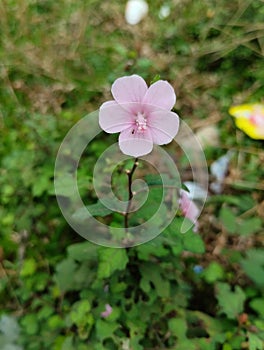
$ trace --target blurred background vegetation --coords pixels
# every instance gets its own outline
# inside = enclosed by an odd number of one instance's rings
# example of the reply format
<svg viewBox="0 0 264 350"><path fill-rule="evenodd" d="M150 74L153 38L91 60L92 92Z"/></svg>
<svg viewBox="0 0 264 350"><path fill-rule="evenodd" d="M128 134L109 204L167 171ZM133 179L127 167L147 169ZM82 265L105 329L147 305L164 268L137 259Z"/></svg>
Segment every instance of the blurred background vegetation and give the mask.
<svg viewBox="0 0 264 350"><path fill-rule="evenodd" d="M1 130L0 209L0 348L6 350L31 350L50 349L57 350L112 349L135 350L149 349L208 350L262 350L264 342L264 198L263 141L252 140L236 128L227 110L231 105L247 102L264 102L264 2L260 0L217 0L197 1L187 0L149 1L149 13L139 24L132 26L126 23L124 16L126 1L70 0L0 0L0 126ZM177 96L176 110L197 134L211 126L216 137L210 134L204 150L209 165L229 150L235 151L220 194L211 193L200 219L199 236L190 232L184 238L178 234L179 222L177 218L162 236L140 247L117 251L97 246L85 241L70 229L60 212L54 195L53 180L54 161L60 144L69 129L86 114L99 108L102 102L110 99L110 85L117 77L137 73L150 82L158 74L174 86ZM91 196L92 166L106 141L103 135L94 142L81 175L83 191ZM109 303L114 311L106 320L100 316Z"/></svg>

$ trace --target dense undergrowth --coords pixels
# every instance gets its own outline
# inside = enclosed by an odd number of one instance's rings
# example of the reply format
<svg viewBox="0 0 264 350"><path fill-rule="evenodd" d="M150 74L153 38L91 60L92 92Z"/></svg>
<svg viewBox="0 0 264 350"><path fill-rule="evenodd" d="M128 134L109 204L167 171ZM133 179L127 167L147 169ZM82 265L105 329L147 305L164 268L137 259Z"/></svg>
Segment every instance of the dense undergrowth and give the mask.
<svg viewBox="0 0 264 350"><path fill-rule="evenodd" d="M263 0L212 1L167 1L165 5L171 10L168 17L161 19L160 12L163 1L150 1L148 16L137 26L129 26L124 19L125 2L62 0L55 2L48 0L28 1L2 1L0 5L1 28L0 67L1 138L0 201L0 292L1 300L0 323L0 338L1 350L38 350L42 349L65 350L141 349L216 350L262 350L264 342L264 198L263 141L252 140L236 128L227 110L231 105L246 102L263 102L264 86L263 54L264 50ZM157 75L173 84L177 95L176 110L195 132L213 125L220 136L205 148L208 165L230 150L234 152L220 195L211 192L199 221L199 233L178 233L182 218L177 217L159 237L138 247L117 250L98 246L84 240L71 230L61 214L56 201L53 183L54 162L60 144L69 129L86 114L99 108L102 102L109 100L111 83L118 77L135 73L141 75L149 82ZM91 184L93 165L110 140L103 134L93 142L90 150L83 159L79 174L81 192L88 202L95 199ZM100 317L108 303L114 311L106 318ZM184 160L178 159L183 177L188 173ZM112 225L120 218L112 216Z"/></svg>

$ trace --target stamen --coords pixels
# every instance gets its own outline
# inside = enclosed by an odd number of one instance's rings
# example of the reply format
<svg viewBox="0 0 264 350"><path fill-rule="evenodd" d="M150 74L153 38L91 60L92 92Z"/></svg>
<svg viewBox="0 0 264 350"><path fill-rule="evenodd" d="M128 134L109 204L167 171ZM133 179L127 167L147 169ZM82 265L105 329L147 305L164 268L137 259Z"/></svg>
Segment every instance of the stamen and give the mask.
<svg viewBox="0 0 264 350"><path fill-rule="evenodd" d="M147 128L147 121L145 117L144 118L144 114L139 113L138 112L136 121L137 131L140 132L144 132Z"/></svg>

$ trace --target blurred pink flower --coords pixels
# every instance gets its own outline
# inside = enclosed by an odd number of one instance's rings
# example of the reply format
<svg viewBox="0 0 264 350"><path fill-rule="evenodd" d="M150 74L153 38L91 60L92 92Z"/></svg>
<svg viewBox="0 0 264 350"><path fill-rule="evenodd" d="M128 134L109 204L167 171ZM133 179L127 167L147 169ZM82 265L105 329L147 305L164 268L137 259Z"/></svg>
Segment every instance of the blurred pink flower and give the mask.
<svg viewBox="0 0 264 350"><path fill-rule="evenodd" d="M105 311L102 312L101 315L102 318L106 318L111 314L113 309L112 308L109 304L106 304L105 307Z"/></svg>
<svg viewBox="0 0 264 350"><path fill-rule="evenodd" d="M199 215L199 210L195 203L190 199L189 194L188 192L184 190L180 190L180 194L179 203L182 214L187 218L194 223L194 231L196 232L198 229L198 224L197 219Z"/></svg>
<svg viewBox="0 0 264 350"><path fill-rule="evenodd" d="M137 75L132 75L119 78L113 83L111 90L114 100L105 102L100 108L99 113L99 123L102 129L108 133L113 133L120 132L119 139L119 147L124 154L136 157L145 155L151 152L154 144L162 145L170 143L177 133L179 128L179 118L177 114L171 111L176 101L176 95L171 85L166 81L160 80L152 84L149 88L143 78Z"/></svg>

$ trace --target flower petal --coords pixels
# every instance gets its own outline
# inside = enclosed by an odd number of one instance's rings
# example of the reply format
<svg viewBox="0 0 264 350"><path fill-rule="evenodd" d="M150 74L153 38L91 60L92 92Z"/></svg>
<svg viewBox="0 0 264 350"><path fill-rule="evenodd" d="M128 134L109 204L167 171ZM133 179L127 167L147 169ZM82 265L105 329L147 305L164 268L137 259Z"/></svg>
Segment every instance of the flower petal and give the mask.
<svg viewBox="0 0 264 350"><path fill-rule="evenodd" d="M109 133L114 133L119 132L128 128L133 122L133 115L128 111L120 106L117 102L113 101L108 101L104 103L103 103L99 110L99 124L101 128L105 131Z"/></svg>
<svg viewBox="0 0 264 350"><path fill-rule="evenodd" d="M198 224L197 219L199 215L200 212L198 208L194 202L189 198L189 196L188 192L184 190L180 190L180 198L179 200L180 208L182 211L183 215L195 224L195 229L199 228L198 227Z"/></svg>
<svg viewBox="0 0 264 350"><path fill-rule="evenodd" d="M261 104L241 104L243 105L233 106L229 108L229 112L233 117L240 118L248 118L257 111L261 112L261 110L263 115L264 111L264 106Z"/></svg>
<svg viewBox="0 0 264 350"><path fill-rule="evenodd" d="M151 152L153 148L153 144L151 132L148 130L142 133L136 132L133 128L133 127L122 131L120 134L119 139L119 146L121 150L124 154L129 155L135 157L137 157L145 155Z"/></svg>
<svg viewBox="0 0 264 350"><path fill-rule="evenodd" d="M146 104L154 105L166 110L171 110L175 104L176 100L176 96L173 88L167 81L159 80L150 86L147 91L143 99L143 103Z"/></svg>
<svg viewBox="0 0 264 350"><path fill-rule="evenodd" d="M249 136L253 139L259 140L260 139L264 140L264 127L254 125L250 120L251 119L243 118L236 118L235 122L237 127L243 131Z"/></svg>
<svg viewBox="0 0 264 350"><path fill-rule="evenodd" d="M113 83L111 91L114 98L118 103L131 102L141 102L146 93L146 92L148 88L146 83L143 78L137 75L133 75L131 76L127 76L119 78Z"/></svg>
<svg viewBox="0 0 264 350"><path fill-rule="evenodd" d="M129 0L127 3L125 11L125 18L127 23L131 25L135 25L137 24L147 15L148 11L148 5L146 1L144 0Z"/></svg>
<svg viewBox="0 0 264 350"><path fill-rule="evenodd" d="M173 140L178 131L179 127L179 118L177 114L173 112L169 111L160 110L156 110L151 112L148 119L148 124L151 130L153 143L160 145L167 144Z"/></svg>
<svg viewBox="0 0 264 350"><path fill-rule="evenodd" d="M106 304L105 307L105 311L101 312L101 317L104 318L108 317L112 312L113 310L111 306L112 305Z"/></svg>

